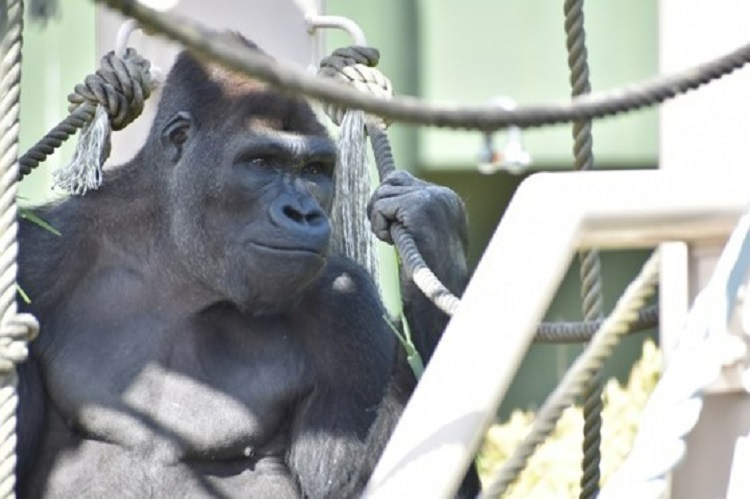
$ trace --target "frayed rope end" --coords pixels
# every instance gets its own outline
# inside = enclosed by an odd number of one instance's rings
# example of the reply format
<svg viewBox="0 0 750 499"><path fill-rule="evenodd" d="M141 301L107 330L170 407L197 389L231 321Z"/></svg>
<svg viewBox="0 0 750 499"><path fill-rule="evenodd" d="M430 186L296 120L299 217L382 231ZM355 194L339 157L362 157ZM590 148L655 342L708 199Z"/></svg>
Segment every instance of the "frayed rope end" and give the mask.
<svg viewBox="0 0 750 499"><path fill-rule="evenodd" d="M61 168L54 173L54 187L60 188L74 195L83 195L89 190L97 190L102 183L102 166L107 157L110 144L111 129L107 113L103 106L97 105L94 120L83 127L73 158L69 164Z"/></svg>

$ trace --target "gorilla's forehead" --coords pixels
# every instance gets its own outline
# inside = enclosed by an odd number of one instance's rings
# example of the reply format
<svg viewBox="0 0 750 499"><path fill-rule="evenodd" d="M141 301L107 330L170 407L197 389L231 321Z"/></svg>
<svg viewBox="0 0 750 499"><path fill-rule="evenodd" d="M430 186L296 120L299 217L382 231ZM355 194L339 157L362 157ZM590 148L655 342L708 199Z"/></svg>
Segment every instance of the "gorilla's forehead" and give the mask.
<svg viewBox="0 0 750 499"><path fill-rule="evenodd" d="M334 143L328 136L308 135L287 131L275 130L270 128L251 126L238 142L237 147L240 153L249 150L257 154L294 157L307 156L326 156L335 157L338 152Z"/></svg>

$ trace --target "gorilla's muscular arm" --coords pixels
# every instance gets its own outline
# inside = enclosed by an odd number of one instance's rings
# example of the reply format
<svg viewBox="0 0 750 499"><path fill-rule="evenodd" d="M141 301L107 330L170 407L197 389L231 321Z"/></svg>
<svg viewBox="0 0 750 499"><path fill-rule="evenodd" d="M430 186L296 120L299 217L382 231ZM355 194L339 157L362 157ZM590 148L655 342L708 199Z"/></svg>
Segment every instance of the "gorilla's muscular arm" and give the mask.
<svg viewBox="0 0 750 499"><path fill-rule="evenodd" d="M468 279L466 252L468 237L466 213L462 201L452 190L423 181L402 170L388 176L375 192L369 206L369 212L373 230L380 239L392 243L390 232L391 223L400 222L413 237L427 265L453 294L461 297ZM429 360L450 318L429 301L402 269L401 279L404 310L415 344L425 363Z"/></svg>
<svg viewBox="0 0 750 499"><path fill-rule="evenodd" d="M300 403L294 423L289 463L306 497L356 497L364 486L404 405L406 397L397 397L393 389L397 384L388 387L396 350L396 342L385 321L385 312L377 297L377 291L365 271L348 260L331 259L324 276L301 306L307 309L322 311L313 320L304 317L306 346L312 353L316 383L312 390Z"/></svg>

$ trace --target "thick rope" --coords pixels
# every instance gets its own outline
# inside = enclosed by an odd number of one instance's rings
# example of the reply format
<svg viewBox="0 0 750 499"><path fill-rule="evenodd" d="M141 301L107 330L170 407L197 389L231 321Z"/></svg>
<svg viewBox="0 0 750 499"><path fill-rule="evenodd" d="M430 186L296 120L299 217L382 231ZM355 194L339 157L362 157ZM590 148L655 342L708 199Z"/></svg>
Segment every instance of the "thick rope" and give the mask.
<svg viewBox="0 0 750 499"><path fill-rule="evenodd" d="M514 451L479 497L485 499L500 497L515 480L537 447L550 435L563 411L570 406L588 383L592 373L597 373L618 342L627 332L638 316L638 311L655 290L659 275L659 252L655 252L644 265L640 273L630 284L618 301L612 313L604 322L594 336L587 349L579 356L538 412L529 433L524 440Z"/></svg>
<svg viewBox="0 0 750 499"><path fill-rule="evenodd" d="M581 499L589 499L595 497L598 491L600 477L601 413L603 409L602 394L603 386L600 372L592 372L591 380L584 393L583 415L584 419L583 462L583 474L581 480ZM566 0L564 6L566 42L573 98L591 93L584 24L583 0ZM598 252L594 250L587 250L579 252L582 304L582 309L585 321L599 320L603 315L601 264ZM592 132L592 123L590 119L576 120L573 124L575 169L580 171L591 170L594 164Z"/></svg>
<svg viewBox="0 0 750 499"><path fill-rule="evenodd" d="M684 327L678 336L678 343L670 353L669 360L641 415L638 431L627 459L607 482L599 497L603 499L662 498L668 489L670 471L682 460L687 450L686 439L699 420L705 389L719 377L723 367L740 368L740 379L747 390L747 371L744 365L747 349L744 339L728 328L734 315L739 312L740 317L747 318L748 296L745 291L741 311L736 310L750 267L750 210L746 210L734 228L719 258L709 281L698 295L686 318ZM747 332L746 323L743 319L743 332Z"/></svg>
<svg viewBox="0 0 750 499"><path fill-rule="evenodd" d="M630 86L579 98L567 103L539 105L503 110L493 106L471 107L430 103L411 97L399 97L389 100L384 100L330 81L330 79L310 76L298 68L272 61L231 40L223 39L199 23L172 13L157 12L140 2L120 0L96 0L138 21L143 28L155 31L190 48L193 52L272 85L281 90L304 95L351 109L359 109L390 121L441 127L472 129L489 131L503 129L513 125L524 128L568 122L585 118L599 118L638 109L660 103L731 73L750 62L750 44L745 45L719 58L683 71Z"/></svg>
<svg viewBox="0 0 750 499"><path fill-rule="evenodd" d="M18 404L16 364L23 361L27 355L27 343L36 335L38 328L36 320L29 314L18 314L16 301L17 287L16 281L17 269L16 258L18 250L17 239L17 208L16 204L18 167L17 158L19 126L19 111L23 9L22 0L4 0L0 5L0 9L5 11L6 21L0 25L0 63L0 497L14 497L15 482L16 412Z"/></svg>
<svg viewBox="0 0 750 499"><path fill-rule="evenodd" d="M388 96L392 95L392 88L390 82L375 66L379 61L379 53L376 49L367 47L348 47L337 50L330 56L321 61L320 74L353 85L361 91ZM419 251L413 238L401 224L392 224L391 235L400 256L404 270L422 292L447 314L452 315L459 303L458 299L451 294L427 266ZM389 139L385 130L386 124L377 117L365 117L365 126L370 139L379 175L382 180L395 170L395 165ZM351 222L349 212L355 213L356 232L344 226L343 233L355 233L367 243L371 241L370 231L363 207L359 207L357 201L337 193L340 209L334 209L335 219L341 218L345 222ZM346 122L351 112L334 106L325 106L325 110L329 117L336 123ZM360 189L346 185L352 182L362 184L366 179L350 177L351 172L338 172L342 176L347 175L347 182L342 186L337 180L337 187L343 187L349 192ZM344 247L360 244L355 241L345 242ZM349 169L355 165L348 165Z"/></svg>
<svg viewBox="0 0 750 499"><path fill-rule="evenodd" d="M539 325L537 329L534 341L540 343L578 343L590 341L594 334L605 320L599 319L594 321L572 322L544 322ZM646 330L657 326L659 322L659 310L658 305L651 305L639 311L637 320L630 326L630 333Z"/></svg>
<svg viewBox="0 0 750 499"><path fill-rule="evenodd" d="M391 228L391 236L398 250L404 270L422 292L441 310L451 317L460 303L459 299L448 290L426 264L413 238L401 224L393 224ZM384 125L380 119L371 117L367 122L367 127L380 177L384 178L396 169L389 140Z"/></svg>
<svg viewBox="0 0 750 499"><path fill-rule="evenodd" d="M101 179L101 165L109 154L109 125L114 130L120 130L137 118L142 112L145 101L157 83L150 73L150 63L133 50L129 48L121 59L111 52L103 57L95 74L87 76L84 83L76 85L74 92L68 96L70 115L59 124L19 159L21 176L27 175L59 147L66 140L80 129L89 130L88 126L94 119L98 107L107 113L103 115L108 119L107 129L103 131L106 136L98 140L103 150L93 155L95 160L92 184L80 181L90 174L90 169L73 170L70 176L58 175L61 185L75 193L80 186L85 190L95 183L96 187ZM74 168L78 167L81 163L74 163ZM84 150L81 156L87 156Z"/></svg>
<svg viewBox="0 0 750 499"><path fill-rule="evenodd" d="M340 253L359 263L368 270L375 282L379 282L378 262L375 238L369 226L366 209L371 193L370 171L367 159L367 138L365 132L365 116L363 112L324 105L324 110L334 123L341 127L338 144L340 153L335 182L336 192L331 216L334 229L332 241L334 248ZM385 98L393 96L391 82L373 67L379 62L379 51L369 47L347 47L338 49L330 56L323 59L320 64L319 74L336 79L361 90Z"/></svg>
<svg viewBox="0 0 750 499"><path fill-rule="evenodd" d="M376 49L365 47L349 47L335 50L332 55L323 59L319 73L356 86L362 91L391 93L391 84L374 66L379 62L379 54ZM403 227L395 225L392 230L392 237L401 257L403 268L419 288L434 304L448 315L453 315L461 301L447 289L427 266L413 239ZM343 248L343 253L362 263L364 252L358 247L350 247L360 240L347 242L347 238L362 237L363 230L369 240L370 231L364 215L352 216L352 206L359 195L352 197L348 193L361 191L363 179L352 176L350 172L344 171L337 174L342 177L346 175L346 181L337 178L337 196L333 212L334 226L343 225L340 234L334 238L338 247ZM579 323L541 323L537 331L535 341L546 342L588 341L602 321L600 316L595 319ZM384 178L396 169L391 147L384 125L378 118L368 117L366 124L380 178ZM642 315L632 329L639 330L654 326L658 317L658 310L653 308ZM337 125L350 114L335 106L325 106L324 110ZM350 145L352 138L340 141L342 145ZM347 133L360 133L360 129L356 128ZM355 165L347 164L348 169Z"/></svg>

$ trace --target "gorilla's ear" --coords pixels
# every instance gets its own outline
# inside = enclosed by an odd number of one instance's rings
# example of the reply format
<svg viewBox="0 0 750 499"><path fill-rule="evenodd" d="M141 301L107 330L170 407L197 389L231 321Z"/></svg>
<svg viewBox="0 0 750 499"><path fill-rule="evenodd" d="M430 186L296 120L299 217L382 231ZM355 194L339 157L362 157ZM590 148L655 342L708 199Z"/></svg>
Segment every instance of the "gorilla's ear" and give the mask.
<svg viewBox="0 0 750 499"><path fill-rule="evenodd" d="M169 157L172 162L176 162L180 160L183 150L183 146L192 135L193 120L191 114L185 111L180 111L174 115L164 127L161 133L161 144L167 152Z"/></svg>

